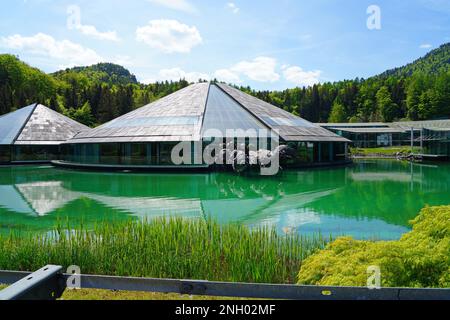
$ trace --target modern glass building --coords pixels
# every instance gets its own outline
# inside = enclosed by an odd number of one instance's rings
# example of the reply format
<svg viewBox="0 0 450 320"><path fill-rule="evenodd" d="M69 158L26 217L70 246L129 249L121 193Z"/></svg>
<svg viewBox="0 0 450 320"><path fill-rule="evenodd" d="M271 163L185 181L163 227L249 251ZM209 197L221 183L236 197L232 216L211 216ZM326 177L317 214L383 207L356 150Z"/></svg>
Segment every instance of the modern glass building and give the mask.
<svg viewBox="0 0 450 320"><path fill-rule="evenodd" d="M426 157L433 157L439 159L450 159L450 129L443 129L436 128L432 129L423 129L423 155Z"/></svg>
<svg viewBox="0 0 450 320"><path fill-rule="evenodd" d="M199 148L203 150L213 141L217 142L218 131L224 144L232 140L237 144L244 140L247 147L251 144L256 144L257 149L270 149L276 138L280 145L287 145L296 153L288 165L342 164L347 162L347 145L350 141L327 130L229 86L222 84L199 83L190 86L96 128L79 133L62 145L62 160L53 163L57 165L74 167L137 168L186 167L193 168L197 167L206 168L210 166L202 159L194 161L195 155ZM171 156L173 148L182 142L192 145L190 157L194 160L188 164L174 164ZM253 140L246 135L250 131L257 132L258 136ZM265 136L259 132L267 132Z"/></svg>
<svg viewBox="0 0 450 320"><path fill-rule="evenodd" d="M450 131L450 120L430 120L426 121L410 121L387 123L323 123L318 125L348 139L352 141L353 146L360 148L391 147L392 146L411 146L411 139L415 147L417 147L434 144L434 149L438 148L446 148L445 142L439 142L443 140L437 137L445 136L445 132Z"/></svg>
<svg viewBox="0 0 450 320"><path fill-rule="evenodd" d="M60 144L66 141L74 136L78 133L89 128L58 113L40 104L34 104L0 117L0 163L18 163L41 162L48 162L58 159L60 154Z"/></svg>

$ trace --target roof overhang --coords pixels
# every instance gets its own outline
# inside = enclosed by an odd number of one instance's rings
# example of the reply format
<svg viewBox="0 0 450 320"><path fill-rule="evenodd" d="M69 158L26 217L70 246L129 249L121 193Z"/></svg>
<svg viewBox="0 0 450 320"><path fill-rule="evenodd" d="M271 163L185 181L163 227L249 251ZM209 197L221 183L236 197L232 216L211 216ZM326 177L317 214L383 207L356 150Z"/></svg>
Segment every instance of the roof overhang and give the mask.
<svg viewBox="0 0 450 320"><path fill-rule="evenodd" d="M381 134L386 133L404 133L408 131L404 130L403 130L399 128L346 128L334 127L329 129L333 130L352 133L373 133L377 134L377 133Z"/></svg>
<svg viewBox="0 0 450 320"><path fill-rule="evenodd" d="M16 141L13 145L34 145L60 145L64 143L66 141Z"/></svg>

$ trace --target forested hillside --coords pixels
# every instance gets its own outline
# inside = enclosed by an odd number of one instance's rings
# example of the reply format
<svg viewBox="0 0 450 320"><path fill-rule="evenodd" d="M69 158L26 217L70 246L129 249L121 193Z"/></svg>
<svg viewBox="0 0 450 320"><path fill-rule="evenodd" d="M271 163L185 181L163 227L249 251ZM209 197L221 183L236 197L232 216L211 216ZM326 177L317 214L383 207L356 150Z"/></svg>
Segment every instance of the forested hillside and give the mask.
<svg viewBox="0 0 450 320"><path fill-rule="evenodd" d="M128 70L123 67L119 65L108 63L100 63L95 65L87 67L76 67L56 72L52 75L59 79L64 80L66 75L72 73L76 73L81 74L89 78L94 81L106 83L112 85L117 85L138 84L138 82L135 75L131 74Z"/></svg>
<svg viewBox="0 0 450 320"><path fill-rule="evenodd" d="M450 44L446 44L432 51L424 57L406 66L392 70L366 80L362 79L349 80L332 83L319 84L306 88L297 88L280 91L254 91L247 87L241 87L241 89L271 103L303 117L314 122L366 122L402 120L404 119L415 120L450 118Z"/></svg>
<svg viewBox="0 0 450 320"><path fill-rule="evenodd" d="M390 121L407 119L416 120L450 118L450 44L446 44L406 66L388 71L368 79L359 79L319 84L309 87L288 89L283 91L255 91L248 87L240 87L240 89L313 122L359 122ZM0 56L0 115L35 102L43 104L89 126L96 126L156 100L189 85L187 81L157 83L146 85L138 83L135 76L121 66L104 63L88 67L79 67L57 72L49 75L24 63L14 56L6 54Z"/></svg>
<svg viewBox="0 0 450 320"><path fill-rule="evenodd" d="M378 77L397 76L410 76L417 72L429 74L437 74L450 71L450 43L447 43L436 49L432 51L425 56L403 67L393 69L385 72Z"/></svg>
<svg viewBox="0 0 450 320"><path fill-rule="evenodd" d="M95 126L106 122L176 91L190 84L186 81L156 83L147 85L137 83L135 76L122 67L110 64L100 64L95 66L70 69L49 75L27 65L13 55L0 55L0 114L4 114L35 102L39 102L80 122L90 126Z"/></svg>

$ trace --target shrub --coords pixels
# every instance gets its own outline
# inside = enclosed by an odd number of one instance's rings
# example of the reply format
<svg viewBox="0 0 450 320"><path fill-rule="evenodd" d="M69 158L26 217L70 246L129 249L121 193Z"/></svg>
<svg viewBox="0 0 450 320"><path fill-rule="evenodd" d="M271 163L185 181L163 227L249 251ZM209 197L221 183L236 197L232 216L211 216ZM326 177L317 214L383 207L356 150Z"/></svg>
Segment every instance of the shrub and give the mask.
<svg viewBox="0 0 450 320"><path fill-rule="evenodd" d="M413 227L412 231L406 234L398 241L385 242L358 241L351 238L340 238L331 243L324 249L306 259L302 265L298 277L298 284L319 285L354 286L365 286L367 282L367 268L373 265L380 266L382 275L382 286L387 287L450 287L450 206L424 208L418 217L411 221Z"/></svg>

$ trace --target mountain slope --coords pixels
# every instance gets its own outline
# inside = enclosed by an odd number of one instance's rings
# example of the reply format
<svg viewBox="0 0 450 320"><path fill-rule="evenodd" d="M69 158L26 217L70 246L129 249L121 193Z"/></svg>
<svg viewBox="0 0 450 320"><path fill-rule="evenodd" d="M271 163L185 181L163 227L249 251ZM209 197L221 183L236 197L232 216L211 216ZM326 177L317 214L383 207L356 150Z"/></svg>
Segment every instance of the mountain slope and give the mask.
<svg viewBox="0 0 450 320"><path fill-rule="evenodd" d="M450 69L450 43L448 43L443 45L438 48L433 50L423 57L405 66L389 70L377 76L383 78L391 76L400 77L410 76L416 72L421 73L425 73L431 75L449 71Z"/></svg>
<svg viewBox="0 0 450 320"><path fill-rule="evenodd" d="M118 85L137 84L138 82L135 75L131 74L130 71L119 65L114 64L110 63L100 63L95 65L84 67L76 67L60 71L53 74L56 78L62 78L68 73L76 73L81 74L86 76L90 79L97 82L106 83L114 85Z"/></svg>

